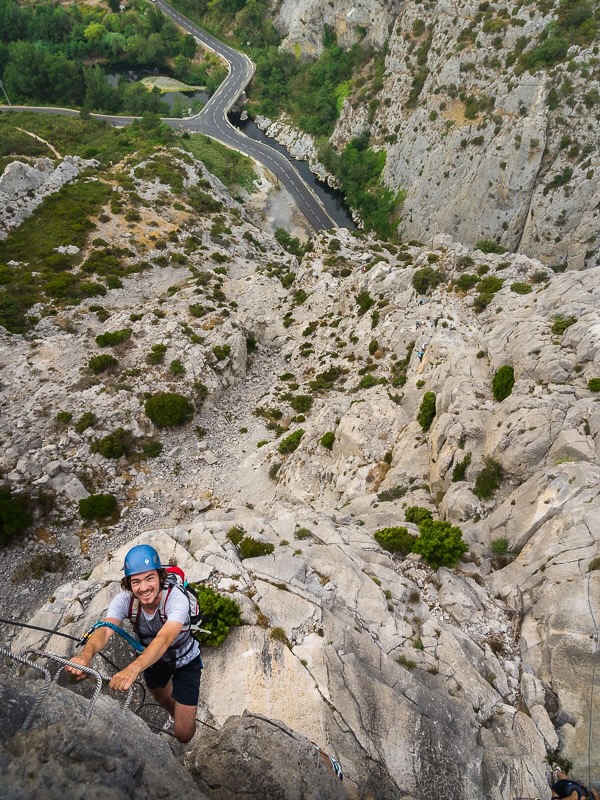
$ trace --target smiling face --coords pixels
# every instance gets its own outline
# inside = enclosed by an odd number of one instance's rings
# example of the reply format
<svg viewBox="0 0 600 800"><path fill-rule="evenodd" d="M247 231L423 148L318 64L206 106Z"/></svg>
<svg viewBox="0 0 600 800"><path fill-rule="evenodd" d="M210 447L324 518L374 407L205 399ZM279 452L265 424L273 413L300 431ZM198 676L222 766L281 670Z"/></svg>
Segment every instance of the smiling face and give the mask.
<svg viewBox="0 0 600 800"><path fill-rule="evenodd" d="M158 571L153 570L143 573L135 574L130 577L131 590L133 594L140 602L146 612L153 612L159 605L162 586L161 585Z"/></svg>

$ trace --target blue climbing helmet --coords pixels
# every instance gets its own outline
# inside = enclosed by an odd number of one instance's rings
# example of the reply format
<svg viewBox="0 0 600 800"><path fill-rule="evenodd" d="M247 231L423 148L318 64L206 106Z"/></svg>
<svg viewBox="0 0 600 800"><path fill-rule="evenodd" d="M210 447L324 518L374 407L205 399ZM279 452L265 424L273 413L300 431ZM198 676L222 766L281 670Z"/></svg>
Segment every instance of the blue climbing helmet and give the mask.
<svg viewBox="0 0 600 800"><path fill-rule="evenodd" d="M129 550L125 557L123 568L125 578L132 575L153 570L159 570L161 567L161 560L156 550L152 546L145 544L135 546Z"/></svg>

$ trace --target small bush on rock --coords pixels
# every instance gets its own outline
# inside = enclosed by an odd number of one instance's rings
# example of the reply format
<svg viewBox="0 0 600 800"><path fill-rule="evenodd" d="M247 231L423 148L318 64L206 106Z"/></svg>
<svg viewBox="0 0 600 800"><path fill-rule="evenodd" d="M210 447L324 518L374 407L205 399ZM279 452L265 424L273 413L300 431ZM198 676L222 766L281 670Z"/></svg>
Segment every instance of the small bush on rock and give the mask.
<svg viewBox="0 0 600 800"><path fill-rule="evenodd" d="M431 290L435 288L444 281L445 277L444 273L431 267L424 267L415 271L412 280L412 285L416 292L422 295L426 294Z"/></svg>
<svg viewBox="0 0 600 800"><path fill-rule="evenodd" d="M320 440L320 444L331 452L335 439L335 434L333 431L329 431L324 433Z"/></svg>
<svg viewBox="0 0 600 800"><path fill-rule="evenodd" d="M202 617L201 626L204 630L195 634L195 638L203 644L213 647L219 646L225 639L231 627L241 625L241 612L238 603L233 599L220 594L205 584L189 584L197 597Z"/></svg>
<svg viewBox="0 0 600 800"><path fill-rule="evenodd" d="M411 552L417 537L409 533L406 527L400 526L398 527L389 527L378 530L373 534L375 539L382 548L392 553L402 553L407 554Z"/></svg>
<svg viewBox="0 0 600 800"><path fill-rule="evenodd" d="M462 532L460 528L456 527L445 521L424 520L419 526L420 534L413 546L413 552L421 554L427 563L435 569L443 566L452 567L462 558L469 548L462 538Z"/></svg>
<svg viewBox="0 0 600 800"><path fill-rule="evenodd" d="M436 414L436 395L432 392L426 392L423 397L419 411L417 415L417 420L424 432L428 431Z"/></svg>
<svg viewBox="0 0 600 800"><path fill-rule="evenodd" d="M290 454L296 450L304 434L304 429L298 429L281 441L278 446L278 452L283 455Z"/></svg>
<svg viewBox="0 0 600 800"><path fill-rule="evenodd" d="M513 282L510 287L512 291L519 294L524 295L528 294L532 292L532 288L531 284L524 282Z"/></svg>
<svg viewBox="0 0 600 800"><path fill-rule="evenodd" d="M194 412L194 408L187 398L179 394L167 392L160 392L148 398L145 402L144 409L146 414L153 423L158 427L174 427L184 425L192 419Z"/></svg>
<svg viewBox="0 0 600 800"><path fill-rule="evenodd" d="M146 359L149 364L156 365L163 363L167 349L167 345L158 343L152 346L151 350Z"/></svg>
<svg viewBox="0 0 600 800"><path fill-rule="evenodd" d="M577 322L577 317L571 316L566 318L561 316L555 316L552 323L551 330L552 334L557 335L561 335L571 326Z"/></svg>
<svg viewBox="0 0 600 800"><path fill-rule="evenodd" d="M128 340L131 336L132 330L128 328L119 330L98 335L95 340L99 347L104 347L115 346Z"/></svg>
<svg viewBox="0 0 600 800"><path fill-rule="evenodd" d="M8 487L0 487L0 547L7 545L14 537L22 533L28 528L32 521L32 517L23 498L14 497Z"/></svg>
<svg viewBox="0 0 600 800"><path fill-rule="evenodd" d="M471 462L471 453L467 453L462 460L456 463L453 469L452 474L452 482L456 482L464 480L465 478L466 471Z"/></svg>
<svg viewBox="0 0 600 800"><path fill-rule="evenodd" d="M593 378L588 381L587 386L588 389L593 392L600 392L600 378Z"/></svg>
<svg viewBox="0 0 600 800"><path fill-rule="evenodd" d="M405 509L405 518L407 522L415 523L418 527L423 521L432 519L432 512L427 508L416 506L412 506Z"/></svg>
<svg viewBox="0 0 600 800"><path fill-rule="evenodd" d="M476 479L473 492L479 499L490 499L494 493L499 487L503 479L504 473L500 463L488 456L485 460L483 468Z"/></svg>
<svg viewBox="0 0 600 800"><path fill-rule="evenodd" d="M131 444L131 434L120 426L119 428L91 445L91 451L99 454L106 458L113 459L118 459L125 455L129 452Z"/></svg>
<svg viewBox="0 0 600 800"><path fill-rule="evenodd" d="M118 364L118 360L113 356L109 354L99 354L91 358L88 363L88 368L95 374L99 374L108 370Z"/></svg>
<svg viewBox="0 0 600 800"><path fill-rule="evenodd" d="M492 381L492 392L495 399L499 402L501 402L511 394L514 386L515 381L514 370L512 366L508 365L504 365L496 371Z"/></svg>
<svg viewBox="0 0 600 800"><path fill-rule="evenodd" d="M240 557L242 559L257 557L270 554L274 551L274 545L270 543L266 543L249 536L245 536L240 542L238 546Z"/></svg>
<svg viewBox="0 0 600 800"><path fill-rule="evenodd" d="M111 494L99 494L92 495L79 501L79 512L81 517L85 520L104 519L112 516L118 511L118 506L116 498Z"/></svg>

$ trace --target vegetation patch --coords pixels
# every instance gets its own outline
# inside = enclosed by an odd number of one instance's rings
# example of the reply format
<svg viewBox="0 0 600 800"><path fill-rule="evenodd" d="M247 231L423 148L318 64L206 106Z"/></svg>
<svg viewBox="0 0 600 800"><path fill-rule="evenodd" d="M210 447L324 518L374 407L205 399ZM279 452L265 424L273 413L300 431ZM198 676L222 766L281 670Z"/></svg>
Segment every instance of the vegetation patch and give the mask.
<svg viewBox="0 0 600 800"><path fill-rule="evenodd" d="M436 395L432 392L426 392L423 397L417 416L417 420L424 432L428 431L436 414Z"/></svg>
<svg viewBox="0 0 600 800"><path fill-rule="evenodd" d="M484 462L484 467L477 476L473 490L473 492L478 498L486 500L491 498L495 492L500 486L504 477L504 472L501 465L496 460L491 457L487 457Z"/></svg>
<svg viewBox="0 0 600 800"><path fill-rule="evenodd" d="M190 588L197 597L201 615L200 625L202 630L193 635L199 642L210 647L216 647L223 643L232 627L241 625L241 611L239 605L233 598L227 597L217 592L205 583L190 583Z"/></svg>
<svg viewBox="0 0 600 800"><path fill-rule="evenodd" d="M515 383L514 368L509 365L502 365L496 372L492 381L492 392L494 397L498 402L502 402L506 398L511 395Z"/></svg>
<svg viewBox="0 0 600 800"><path fill-rule="evenodd" d="M184 396L176 393L165 392L161 392L149 397L145 402L144 409L146 414L153 423L160 428L182 426L191 420L194 414L194 408L190 401Z"/></svg>
<svg viewBox="0 0 600 800"><path fill-rule="evenodd" d="M112 518L118 516L118 505L116 497L111 494L95 494L83 499L79 501L79 513L83 520L94 520Z"/></svg>

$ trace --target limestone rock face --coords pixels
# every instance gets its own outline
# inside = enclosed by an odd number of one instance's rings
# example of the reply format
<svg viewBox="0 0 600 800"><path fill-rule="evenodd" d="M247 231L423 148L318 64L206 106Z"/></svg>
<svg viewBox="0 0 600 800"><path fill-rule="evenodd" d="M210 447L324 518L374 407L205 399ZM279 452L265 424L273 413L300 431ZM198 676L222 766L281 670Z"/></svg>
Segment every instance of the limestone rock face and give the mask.
<svg viewBox="0 0 600 800"><path fill-rule="evenodd" d="M558 62L529 71L519 65L520 52L531 53L544 42L548 25L555 24L559 4L527 10L512 0L501 9L480 9L471 4L438 3L432 11L415 2L392 4L376 0L361 2L310 0L300 3L290 0L277 5L274 15L276 27L285 35L284 47L307 58L317 56L323 49L323 25L335 32L339 44L346 48L358 41L386 52L382 87L373 75L359 79L345 101L331 140L338 149L368 130L371 148L386 151L385 184L404 193L400 230L407 238L431 243L436 234L445 233L471 247L484 240L497 240L508 250L521 252L548 264L583 269L597 264L600 217L600 177L590 157L598 147L595 125L584 122L597 106L598 76L587 68L593 56L593 41L572 46ZM282 139L300 141L288 132Z"/></svg>
<svg viewBox="0 0 600 800"><path fill-rule="evenodd" d="M214 800L227 800L241 795L258 800L279 797L291 800L341 800L348 797L343 785L317 747L307 739L297 734L281 722L264 718L256 714L245 713L242 717L230 717L218 732L207 731L188 763L188 768L200 787L205 786Z"/></svg>
<svg viewBox="0 0 600 800"><path fill-rule="evenodd" d="M501 800L548 795L548 761L557 751L585 776L592 731L600 728L597 705L589 701L597 654L599 519L600 268L556 274L523 254L484 254L439 235L432 246L381 242L362 232L326 231L314 236L304 256L290 254L196 161L175 148L167 152L190 187L199 183L220 211L193 215L173 189L131 167L120 198L141 208L133 236L124 214L99 214L93 248L118 248L129 275L101 298L55 309L49 298L34 307L30 331L19 336L0 331L2 482L35 512L32 527L2 550L6 579L0 586L3 611L2 636L17 651L37 646L62 656L76 652L76 639L103 615L119 585L124 554L134 543L153 543L165 562L178 562L190 581L201 581L238 602L242 621L218 648L205 648L199 720L220 730L245 712L278 721L340 760L346 775L342 788L352 797L441 796ZM378 545L380 529L399 527L424 537L415 521L425 508L437 522L457 525L468 550L461 561L433 570L431 553L389 553ZM183 394L193 406L193 419L181 426L158 428L146 413L146 398L158 391ZM130 329L129 340L112 349L117 364L97 375L90 366L101 333ZM83 520L78 501L99 492L116 497L119 515L97 521ZM118 666L132 660L127 645L113 635L107 653ZM498 369L509 366L515 381L503 397L497 390ZM266 545L264 554L246 558L239 537ZM591 746L592 780L600 784L596 750ZM18 629L25 618L44 630ZM287 734L281 752L293 764ZM201 732L185 753L194 759ZM70 768L61 758L60 788ZM213 779L227 793L230 776ZM284 766L270 777L279 787ZM13 695L18 713L28 704ZM11 776L8 757L0 765Z"/></svg>
<svg viewBox="0 0 600 800"><path fill-rule="evenodd" d="M118 702L105 696L99 697L89 721L86 716L90 701L62 687L52 686L33 719L30 729L21 732L20 728L41 687L42 681L15 679L4 671L0 691L0 777L2 781L2 796L8 800L43 796L53 800L81 794L83 786L87 797L97 800L111 796L119 800L127 798L169 797L181 799L204 800L207 796L199 791L189 774L173 755L168 744L155 734L131 712L122 710Z"/></svg>
<svg viewBox="0 0 600 800"><path fill-rule="evenodd" d="M57 191L65 184L75 179L81 171L98 163L93 160L85 160L77 156L66 156L57 166L48 158L38 159L33 165L17 161L9 163L0 177L0 238L5 238L8 231L20 225L47 196Z"/></svg>

